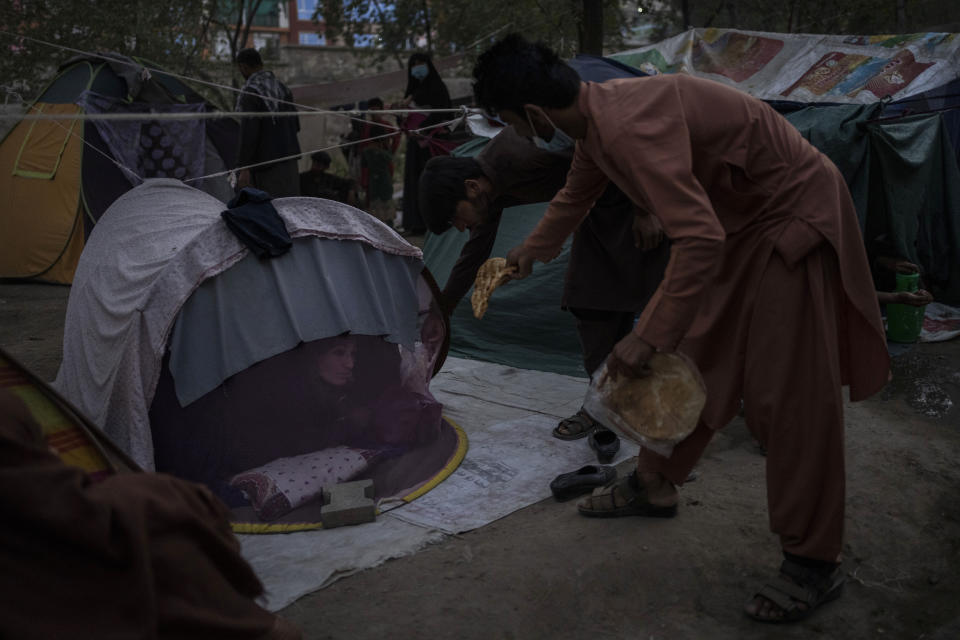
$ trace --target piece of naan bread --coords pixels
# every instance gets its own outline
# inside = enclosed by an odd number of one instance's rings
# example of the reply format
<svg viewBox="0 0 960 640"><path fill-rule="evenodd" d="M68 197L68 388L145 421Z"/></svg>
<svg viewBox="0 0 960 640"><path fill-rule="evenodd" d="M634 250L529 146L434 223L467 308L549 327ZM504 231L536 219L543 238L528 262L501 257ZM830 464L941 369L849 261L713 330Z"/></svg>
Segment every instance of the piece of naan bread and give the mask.
<svg viewBox="0 0 960 640"><path fill-rule="evenodd" d="M471 298L471 302L474 315L477 319L482 318L486 311L490 297L495 289L508 280L510 275L516 271L516 267L507 267L506 259L502 257L495 257L487 260L479 269L475 280L474 289Z"/></svg>
<svg viewBox="0 0 960 640"><path fill-rule="evenodd" d="M655 353L646 364L653 371L645 377L635 378L619 377L615 380L607 379L603 385L609 388L603 389L608 407L622 418L622 426L636 432L632 434L659 441L678 442L690 434L695 429L706 400L706 389L702 378L694 363L685 356L677 353Z"/></svg>

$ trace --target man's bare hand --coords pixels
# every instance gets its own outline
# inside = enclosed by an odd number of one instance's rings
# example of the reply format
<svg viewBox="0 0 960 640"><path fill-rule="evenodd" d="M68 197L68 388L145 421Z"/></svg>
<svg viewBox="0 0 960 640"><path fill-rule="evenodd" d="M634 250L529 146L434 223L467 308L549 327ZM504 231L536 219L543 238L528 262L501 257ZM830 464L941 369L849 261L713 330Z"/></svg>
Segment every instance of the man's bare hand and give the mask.
<svg viewBox="0 0 960 640"><path fill-rule="evenodd" d="M881 256L876 259L878 265L896 273L908 274L913 273L920 273L919 266L905 259L893 256Z"/></svg>
<svg viewBox="0 0 960 640"><path fill-rule="evenodd" d="M633 230L635 246L645 251L655 248L662 242L663 236L663 230L659 220L654 215L645 213L638 212L634 215L633 226Z"/></svg>
<svg viewBox="0 0 960 640"><path fill-rule="evenodd" d="M237 174L237 184L236 186L237 190L252 186L252 177L251 173L249 169L242 169Z"/></svg>
<svg viewBox="0 0 960 640"><path fill-rule="evenodd" d="M630 332L617 343L607 359L607 374L612 380L621 375L630 378L642 377L649 374L650 370L646 363L655 352L654 347L647 343L634 333ZM601 379L600 384L604 383Z"/></svg>
<svg viewBox="0 0 960 640"><path fill-rule="evenodd" d="M522 245L518 245L509 251L506 257L507 267L515 267L516 271L510 275L511 279L522 279L530 275L534 259Z"/></svg>
<svg viewBox="0 0 960 640"><path fill-rule="evenodd" d="M931 293L923 289L921 289L915 292L896 292L896 302L900 304L915 306L924 306L935 301Z"/></svg>

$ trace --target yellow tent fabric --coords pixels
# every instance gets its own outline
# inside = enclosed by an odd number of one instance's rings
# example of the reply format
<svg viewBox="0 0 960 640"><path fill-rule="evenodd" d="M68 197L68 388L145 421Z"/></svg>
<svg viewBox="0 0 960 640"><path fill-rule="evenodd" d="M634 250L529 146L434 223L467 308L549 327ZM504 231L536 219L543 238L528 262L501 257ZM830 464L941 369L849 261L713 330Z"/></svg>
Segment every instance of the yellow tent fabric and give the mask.
<svg viewBox="0 0 960 640"><path fill-rule="evenodd" d="M78 120L24 120L15 127L0 145L0 274L0 278L34 278L51 282L68 284L72 281L77 261L84 245L80 200L82 144L82 122ZM29 113L68 115L80 113L81 109L73 104L35 103Z"/></svg>
<svg viewBox="0 0 960 640"><path fill-rule="evenodd" d="M22 399L34 419L40 427L48 445L56 452L65 464L79 468L95 477L100 477L120 472L140 471L133 462L45 383L30 372L0 348L0 388L4 388Z"/></svg>

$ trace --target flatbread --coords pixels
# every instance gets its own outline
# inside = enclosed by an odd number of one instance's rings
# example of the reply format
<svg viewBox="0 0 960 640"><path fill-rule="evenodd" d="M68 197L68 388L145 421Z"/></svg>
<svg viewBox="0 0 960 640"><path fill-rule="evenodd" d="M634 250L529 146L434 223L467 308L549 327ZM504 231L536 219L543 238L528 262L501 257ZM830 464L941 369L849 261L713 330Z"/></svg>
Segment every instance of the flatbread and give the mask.
<svg viewBox="0 0 960 640"><path fill-rule="evenodd" d="M507 267L506 259L502 257L495 257L487 260L479 269L476 277L471 302L474 316L478 319L482 318L487 309L489 300L494 290L509 279L509 275L516 271L516 267Z"/></svg>
<svg viewBox="0 0 960 640"><path fill-rule="evenodd" d="M677 353L655 353L647 364L653 373L641 378L619 377L615 380L606 380L604 394L608 408L619 416L622 428L635 432L626 434L659 441L678 442L690 434L695 429L706 400L706 387L694 363L685 356Z"/></svg>

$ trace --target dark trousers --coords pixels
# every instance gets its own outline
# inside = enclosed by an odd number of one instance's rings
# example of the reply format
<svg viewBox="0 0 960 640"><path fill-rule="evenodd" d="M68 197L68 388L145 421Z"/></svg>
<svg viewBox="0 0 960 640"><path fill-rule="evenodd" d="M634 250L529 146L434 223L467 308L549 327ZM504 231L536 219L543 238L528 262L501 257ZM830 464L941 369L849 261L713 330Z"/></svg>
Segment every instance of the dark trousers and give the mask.
<svg viewBox="0 0 960 640"><path fill-rule="evenodd" d="M569 311L575 316L585 370L590 377L603 363L615 344L632 330L635 313L631 312L576 308L570 307Z"/></svg>

